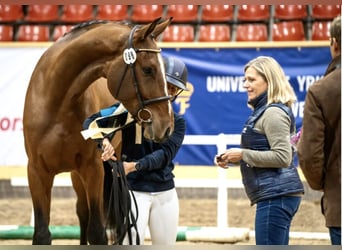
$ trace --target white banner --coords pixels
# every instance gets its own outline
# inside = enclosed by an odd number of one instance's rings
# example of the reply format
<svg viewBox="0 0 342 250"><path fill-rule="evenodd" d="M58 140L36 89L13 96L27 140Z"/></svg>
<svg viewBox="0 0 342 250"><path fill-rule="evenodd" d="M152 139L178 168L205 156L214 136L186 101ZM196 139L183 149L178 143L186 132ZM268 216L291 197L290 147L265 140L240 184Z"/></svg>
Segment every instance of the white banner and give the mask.
<svg viewBox="0 0 342 250"><path fill-rule="evenodd" d="M24 146L23 131L22 118L26 91L32 73L37 62L47 47L33 47L27 48L13 47L0 47L0 59L1 63L0 72L0 167L9 166L27 166L27 158Z"/></svg>

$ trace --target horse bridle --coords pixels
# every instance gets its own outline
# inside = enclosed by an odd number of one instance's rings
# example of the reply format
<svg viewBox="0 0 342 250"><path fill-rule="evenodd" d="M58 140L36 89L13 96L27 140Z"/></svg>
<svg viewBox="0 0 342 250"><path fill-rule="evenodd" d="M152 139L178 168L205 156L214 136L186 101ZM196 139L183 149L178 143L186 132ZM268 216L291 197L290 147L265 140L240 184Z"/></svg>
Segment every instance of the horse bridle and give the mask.
<svg viewBox="0 0 342 250"><path fill-rule="evenodd" d="M131 68L134 80L134 85L137 97L139 102L139 106L136 112L132 116L140 123L152 123L152 113L146 106L153 103L164 101L168 101L172 99L172 96L168 95L146 100L143 99L139 90L139 86L136 75L135 70L135 62L137 57L137 53L142 52L160 53L162 49L152 49L134 48L133 43L133 37L134 33L139 26L139 25L134 26L129 35L128 48L125 49L123 55L126 66L125 70L121 78L119 86L116 92L115 99L118 95L120 90L123 83L123 80L127 72L129 67ZM147 118L143 118L142 115L143 112L147 112L148 116Z"/></svg>

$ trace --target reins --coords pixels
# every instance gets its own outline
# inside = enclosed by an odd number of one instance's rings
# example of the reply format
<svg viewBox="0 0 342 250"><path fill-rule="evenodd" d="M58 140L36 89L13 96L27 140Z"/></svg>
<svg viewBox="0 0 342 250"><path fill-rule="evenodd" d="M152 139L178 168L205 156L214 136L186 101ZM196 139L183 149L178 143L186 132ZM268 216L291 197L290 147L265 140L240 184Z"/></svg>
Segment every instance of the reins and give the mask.
<svg viewBox="0 0 342 250"><path fill-rule="evenodd" d="M123 161L117 161L109 160L108 162L112 169L112 174L113 180L111 188L110 197L108 205L108 210L106 218L107 224L112 232L115 236L115 241L111 244L116 245L122 245L126 235L127 234L128 241L131 246L133 242L132 231L133 227L136 232L136 240L135 244L140 246L140 240L139 233L137 228L138 210L137 202L133 193L129 188L123 165ZM131 197L136 208L135 217L132 211ZM115 216L109 216L113 212ZM124 155L122 160L126 160L125 159Z"/></svg>

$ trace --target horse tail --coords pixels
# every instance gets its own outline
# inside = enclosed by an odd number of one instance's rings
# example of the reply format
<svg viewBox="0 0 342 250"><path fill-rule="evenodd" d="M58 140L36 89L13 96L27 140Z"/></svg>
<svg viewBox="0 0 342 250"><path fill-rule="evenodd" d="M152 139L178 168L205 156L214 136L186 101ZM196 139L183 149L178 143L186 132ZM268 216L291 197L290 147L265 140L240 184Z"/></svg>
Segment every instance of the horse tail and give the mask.
<svg viewBox="0 0 342 250"><path fill-rule="evenodd" d="M138 215L137 205L132 191L130 191L124 170L122 161L116 161L110 160L103 166L105 167L104 192L104 204L106 215L106 228L110 230L111 235L111 239L115 239L112 245L122 245L124 239L127 233L129 244L133 244L132 233L132 229L136 229L136 245L140 244L139 234L137 230L136 219ZM132 208L132 200L134 201L136 210L136 215L135 217Z"/></svg>

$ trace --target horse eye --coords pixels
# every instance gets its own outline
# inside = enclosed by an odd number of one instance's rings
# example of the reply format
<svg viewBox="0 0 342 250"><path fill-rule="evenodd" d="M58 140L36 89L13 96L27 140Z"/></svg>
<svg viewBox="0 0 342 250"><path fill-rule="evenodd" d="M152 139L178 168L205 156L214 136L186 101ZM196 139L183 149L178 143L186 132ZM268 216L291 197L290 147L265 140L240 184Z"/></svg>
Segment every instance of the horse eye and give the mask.
<svg viewBox="0 0 342 250"><path fill-rule="evenodd" d="M150 67L147 67L143 68L143 71L145 75L152 75L153 71L154 70Z"/></svg>

